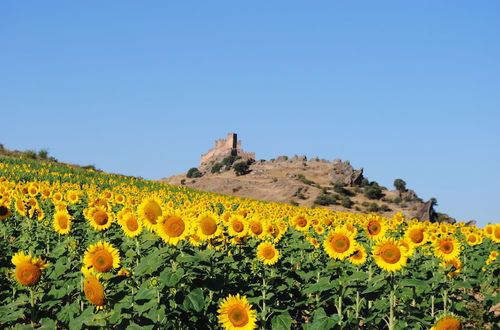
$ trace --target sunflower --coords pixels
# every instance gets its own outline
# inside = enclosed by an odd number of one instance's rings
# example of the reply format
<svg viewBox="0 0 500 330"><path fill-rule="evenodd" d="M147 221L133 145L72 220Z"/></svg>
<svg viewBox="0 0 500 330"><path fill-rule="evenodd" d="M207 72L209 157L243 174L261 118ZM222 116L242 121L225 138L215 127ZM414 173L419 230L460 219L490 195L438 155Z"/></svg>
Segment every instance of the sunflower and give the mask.
<svg viewBox="0 0 500 330"><path fill-rule="evenodd" d="M448 261L452 259L457 258L460 252L460 243L452 236L447 236L440 238L438 238L434 244L434 254L439 258L445 261Z"/></svg>
<svg viewBox="0 0 500 330"><path fill-rule="evenodd" d="M441 265L441 267L445 268L449 267L450 273L449 271L447 275L450 277L452 277L460 273L463 266L463 263L458 258L454 258L452 259L447 261L443 261L443 262Z"/></svg>
<svg viewBox="0 0 500 330"><path fill-rule="evenodd" d="M263 236L264 232L264 226L262 222L259 218L251 218L248 223L249 231L250 235L254 237L259 237Z"/></svg>
<svg viewBox="0 0 500 330"><path fill-rule="evenodd" d="M349 257L349 261L353 264L357 265L365 263L367 257L365 248L361 245L356 245L354 249L354 250L353 254Z"/></svg>
<svg viewBox="0 0 500 330"><path fill-rule="evenodd" d="M405 248L401 244L401 243L392 238L388 238L380 241L374 246L372 254L375 261L378 266L383 269L390 272L396 271L402 269L406 264L407 260L407 256L405 252Z"/></svg>
<svg viewBox="0 0 500 330"><path fill-rule="evenodd" d="M483 236L473 232L466 236L466 241L469 245L473 246L481 244L483 241Z"/></svg>
<svg viewBox="0 0 500 330"><path fill-rule="evenodd" d="M59 211L54 214L53 222L54 230L59 233L59 234L64 235L68 234L70 232L73 218L66 212L64 211Z"/></svg>
<svg viewBox="0 0 500 330"><path fill-rule="evenodd" d="M17 198L14 203L15 207L16 210L19 215L26 216L27 213L27 209L25 201L21 198Z"/></svg>
<svg viewBox="0 0 500 330"><path fill-rule="evenodd" d="M240 215L234 215L230 218L228 226L228 231L229 235L238 237L240 238L245 236L248 230L248 228L247 221Z"/></svg>
<svg viewBox="0 0 500 330"><path fill-rule="evenodd" d="M157 224L155 227L157 234L167 243L175 246L180 241L184 239L190 232L190 222L186 221L184 217L177 212L170 212L158 218Z"/></svg>
<svg viewBox="0 0 500 330"><path fill-rule="evenodd" d="M66 193L66 200L67 200L69 204L75 204L79 202L80 200L80 192L75 190L68 190Z"/></svg>
<svg viewBox="0 0 500 330"><path fill-rule="evenodd" d="M63 197L62 193L56 191L54 192L53 193L51 198L54 204L62 202L63 198Z"/></svg>
<svg viewBox="0 0 500 330"><path fill-rule="evenodd" d="M356 245L356 241L354 239L353 233L348 230L343 226L341 227L337 227L329 232L323 243L324 248L327 253L331 258L343 260L344 259L352 254Z"/></svg>
<svg viewBox="0 0 500 330"><path fill-rule="evenodd" d="M292 224L297 230L302 231L307 231L309 228L311 224L311 221L304 215L296 215L292 220Z"/></svg>
<svg viewBox="0 0 500 330"><path fill-rule="evenodd" d="M8 218L12 215L11 211L9 207L6 203L0 203L0 221L4 220Z"/></svg>
<svg viewBox="0 0 500 330"><path fill-rule="evenodd" d="M455 315L450 313L451 314L446 314L440 317L435 324L430 330L461 330L462 328L461 322L459 320Z"/></svg>
<svg viewBox="0 0 500 330"><path fill-rule="evenodd" d="M215 214L209 213L203 213L198 216L197 221L197 226L196 235L199 239L203 240L210 239L216 237L221 234L221 229L219 225L218 226L219 218Z"/></svg>
<svg viewBox="0 0 500 330"><path fill-rule="evenodd" d="M495 224L493 231L493 232L490 238L496 243L500 243L500 224Z"/></svg>
<svg viewBox="0 0 500 330"><path fill-rule="evenodd" d="M235 296L229 295L220 303L218 311L218 318L224 329L231 330L235 330L239 329L244 330L251 330L257 328L255 312L252 308L252 305L247 301L246 296L241 296L238 294Z"/></svg>
<svg viewBox="0 0 500 330"><path fill-rule="evenodd" d="M409 257L412 256L415 250L414 246L411 244L407 242L408 241L404 239L400 239L399 242L405 249L406 250L405 254Z"/></svg>
<svg viewBox="0 0 500 330"><path fill-rule="evenodd" d="M142 231L142 223L133 212L128 212L124 214L123 214L119 223L123 229L124 233L127 237L135 237L139 235Z"/></svg>
<svg viewBox="0 0 500 330"><path fill-rule="evenodd" d="M378 241L384 237L387 230L387 227L381 219L381 218L377 216L375 217L371 217L368 221L365 226L366 232L369 238L374 241Z"/></svg>
<svg viewBox="0 0 500 330"><path fill-rule="evenodd" d="M267 242L263 242L258 245L257 250L257 255L258 259L264 263L266 265L271 265L275 264L278 260L280 256L280 254L273 244Z"/></svg>
<svg viewBox="0 0 500 330"><path fill-rule="evenodd" d="M103 285L100 283L99 279L101 274L96 273L92 270L82 266L82 272L85 277L83 284L84 293L87 299L91 304L95 305L99 308L103 308L105 301L105 294Z"/></svg>
<svg viewBox="0 0 500 330"><path fill-rule="evenodd" d="M163 209L162 204L159 198L155 197L151 197L144 199L138 208L139 217L148 230L153 231L154 227L157 223L158 218L163 215Z"/></svg>
<svg viewBox="0 0 500 330"><path fill-rule="evenodd" d="M488 238L492 238L491 237L493 234L494 229L494 225L490 224L487 224L484 229L484 233Z"/></svg>
<svg viewBox="0 0 500 330"><path fill-rule="evenodd" d="M413 225L409 226L405 233L405 237L407 242L411 243L414 247L417 247L422 245L426 243L427 239L427 235L424 226L420 224L415 224L417 225Z"/></svg>
<svg viewBox="0 0 500 330"><path fill-rule="evenodd" d="M93 267L94 271L101 272L106 272L113 268L120 268L120 258L118 250L109 243L100 241L96 244L90 246L87 250L84 255L84 263L87 268Z"/></svg>
<svg viewBox="0 0 500 330"><path fill-rule="evenodd" d="M112 212L108 212L103 206L97 206L92 208L87 211L85 216L89 220L90 224L95 230L99 231L104 230L109 228L114 220L114 216Z"/></svg>
<svg viewBox="0 0 500 330"><path fill-rule="evenodd" d="M29 255L24 254L22 251L17 253L12 257L11 262L16 266L15 273L16 280L22 285L27 286L32 286L38 283L40 279L41 275L41 270L45 269L48 265L43 259Z"/></svg>

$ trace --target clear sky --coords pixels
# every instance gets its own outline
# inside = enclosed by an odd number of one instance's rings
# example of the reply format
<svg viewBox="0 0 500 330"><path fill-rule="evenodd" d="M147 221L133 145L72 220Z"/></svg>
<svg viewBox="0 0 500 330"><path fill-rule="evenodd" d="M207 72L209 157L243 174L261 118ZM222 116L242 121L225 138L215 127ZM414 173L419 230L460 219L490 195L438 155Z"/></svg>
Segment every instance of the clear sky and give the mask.
<svg viewBox="0 0 500 330"><path fill-rule="evenodd" d="M48 149L51 155L62 161L84 165L91 164L106 171L156 179L184 172L199 163L199 156L213 146L213 141L231 132L237 132L245 150L255 152L258 159L269 159L281 155L305 155L312 157L350 160L355 168L363 167L368 178L391 188L394 178L401 178L424 199L438 198L438 210L461 220L477 219L480 225L500 221L500 1L134 1L27 1L5 0L0 2L0 142L10 149Z"/></svg>

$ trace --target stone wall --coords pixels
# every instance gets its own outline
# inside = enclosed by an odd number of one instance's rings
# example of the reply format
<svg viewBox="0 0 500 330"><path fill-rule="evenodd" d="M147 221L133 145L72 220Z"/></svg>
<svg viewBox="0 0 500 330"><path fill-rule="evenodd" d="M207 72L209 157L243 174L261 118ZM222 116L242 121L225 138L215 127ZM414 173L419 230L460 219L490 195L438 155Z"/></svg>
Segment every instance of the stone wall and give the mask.
<svg viewBox="0 0 500 330"><path fill-rule="evenodd" d="M237 133L228 133L226 139L220 139L215 141L215 146L206 153L201 156L201 164L208 163L211 159L223 157L233 155L237 155L243 158L248 158L255 159L255 153L250 153L244 152L241 148L241 141L237 140Z"/></svg>

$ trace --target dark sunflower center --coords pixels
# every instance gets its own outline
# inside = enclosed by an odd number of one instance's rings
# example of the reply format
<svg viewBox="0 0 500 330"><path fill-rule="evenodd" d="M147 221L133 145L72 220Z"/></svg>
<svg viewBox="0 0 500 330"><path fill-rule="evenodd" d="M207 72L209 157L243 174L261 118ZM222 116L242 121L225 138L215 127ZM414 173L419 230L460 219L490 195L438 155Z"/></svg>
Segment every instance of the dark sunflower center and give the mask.
<svg viewBox="0 0 500 330"><path fill-rule="evenodd" d="M94 221L99 225L103 225L107 224L108 220L108 216L106 213L106 212L98 210L94 215Z"/></svg>
<svg viewBox="0 0 500 330"><path fill-rule="evenodd" d="M206 235L211 235L215 233L217 229L216 223L215 220L209 217L205 218L204 218L201 223L201 229L203 234Z"/></svg>
<svg viewBox="0 0 500 330"><path fill-rule="evenodd" d="M239 306L236 306L229 314L229 319L233 325L237 327L241 327L247 324L248 322L248 316L246 310Z"/></svg>
<svg viewBox="0 0 500 330"><path fill-rule="evenodd" d="M136 219L132 217L129 217L127 220L127 228L131 231L136 231L138 228L139 227Z"/></svg>
<svg viewBox="0 0 500 330"><path fill-rule="evenodd" d="M0 216L4 216L8 214L9 209L6 207L2 205L1 207L0 205Z"/></svg>

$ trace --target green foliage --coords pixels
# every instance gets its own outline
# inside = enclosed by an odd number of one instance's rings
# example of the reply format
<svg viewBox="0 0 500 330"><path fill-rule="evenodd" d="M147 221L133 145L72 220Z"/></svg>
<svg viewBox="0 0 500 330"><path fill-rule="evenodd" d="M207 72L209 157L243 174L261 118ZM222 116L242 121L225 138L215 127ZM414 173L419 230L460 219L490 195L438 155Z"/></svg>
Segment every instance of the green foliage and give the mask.
<svg viewBox="0 0 500 330"><path fill-rule="evenodd" d="M382 189L377 185L373 185L365 187L364 194L367 198L372 199L379 199L383 197Z"/></svg>
<svg viewBox="0 0 500 330"><path fill-rule="evenodd" d="M203 174L200 172L198 168L197 168L194 167L189 169L186 175L189 178L195 178L202 177Z"/></svg>
<svg viewBox="0 0 500 330"><path fill-rule="evenodd" d="M37 159L37 153L33 150L28 150L23 153L23 157L29 159Z"/></svg>
<svg viewBox="0 0 500 330"><path fill-rule="evenodd" d="M233 164L233 168L237 176L244 175L248 173L249 171L249 165L247 161L240 161Z"/></svg>
<svg viewBox="0 0 500 330"><path fill-rule="evenodd" d="M297 176L297 180L305 184L310 185L315 185L315 182L306 178L303 174L298 174Z"/></svg>
<svg viewBox="0 0 500 330"><path fill-rule="evenodd" d="M225 157L222 161L221 163L229 168L230 167L232 166L235 161L241 159L241 156L236 156L230 155L232 156Z"/></svg>
<svg viewBox="0 0 500 330"><path fill-rule="evenodd" d="M42 149L38 151L38 157L42 159L46 159L48 156L48 151L46 149Z"/></svg>
<svg viewBox="0 0 500 330"><path fill-rule="evenodd" d="M212 174L216 173L219 173L223 166L222 163L216 163L212 166L211 171Z"/></svg>
<svg viewBox="0 0 500 330"><path fill-rule="evenodd" d="M393 184L396 189L400 192L405 192L406 190L406 182L404 180L400 179L395 179Z"/></svg>
<svg viewBox="0 0 500 330"><path fill-rule="evenodd" d="M314 204L325 206L337 204L338 199L339 201L339 196L335 194L328 194L322 193L315 199Z"/></svg>
<svg viewBox="0 0 500 330"><path fill-rule="evenodd" d="M346 196L342 196L341 199L341 205L346 208L351 208L354 203L350 198Z"/></svg>
<svg viewBox="0 0 500 330"><path fill-rule="evenodd" d="M368 205L367 210L369 212L378 212L380 209L379 205L377 203L373 202Z"/></svg>

